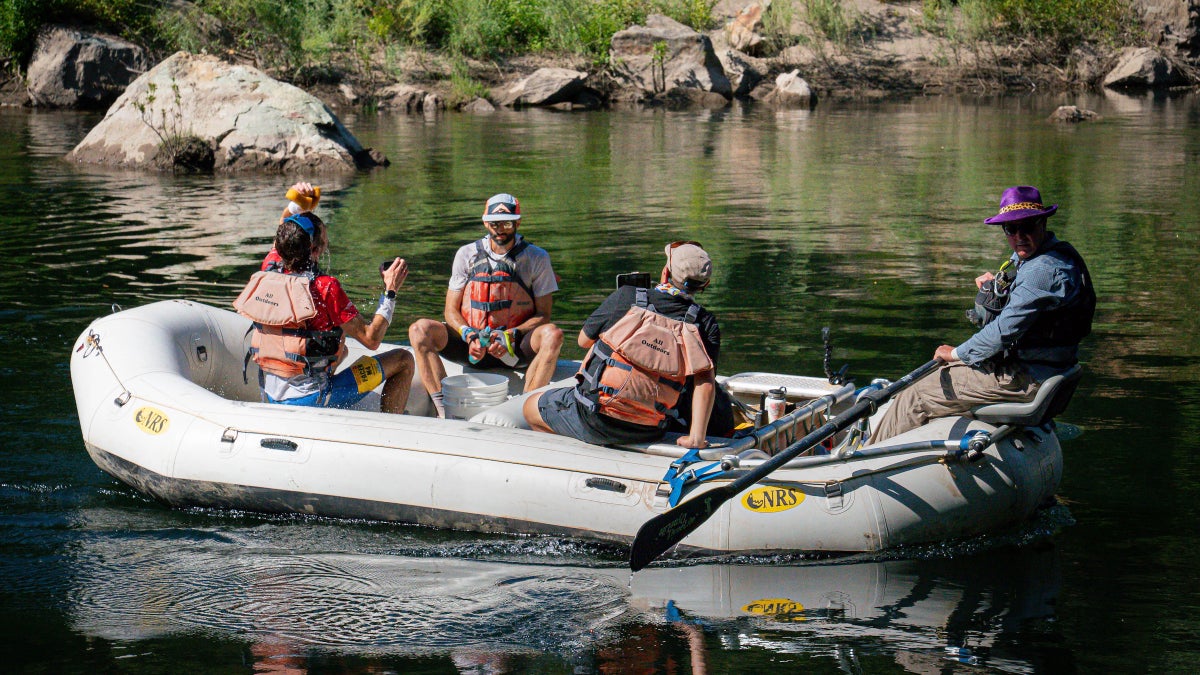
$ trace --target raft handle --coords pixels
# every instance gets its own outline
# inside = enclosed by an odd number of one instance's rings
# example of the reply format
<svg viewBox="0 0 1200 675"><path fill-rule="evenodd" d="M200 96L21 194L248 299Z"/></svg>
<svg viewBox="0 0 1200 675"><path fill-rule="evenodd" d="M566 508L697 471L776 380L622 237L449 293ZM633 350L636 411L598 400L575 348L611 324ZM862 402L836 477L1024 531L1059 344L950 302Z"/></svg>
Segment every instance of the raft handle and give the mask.
<svg viewBox="0 0 1200 675"><path fill-rule="evenodd" d="M589 477L585 482L586 486L591 488L622 493L626 493L626 485L618 481L612 479L600 477Z"/></svg>
<svg viewBox="0 0 1200 675"><path fill-rule="evenodd" d="M298 444L293 441L283 438L264 438L259 441L263 448L295 452L298 448Z"/></svg>

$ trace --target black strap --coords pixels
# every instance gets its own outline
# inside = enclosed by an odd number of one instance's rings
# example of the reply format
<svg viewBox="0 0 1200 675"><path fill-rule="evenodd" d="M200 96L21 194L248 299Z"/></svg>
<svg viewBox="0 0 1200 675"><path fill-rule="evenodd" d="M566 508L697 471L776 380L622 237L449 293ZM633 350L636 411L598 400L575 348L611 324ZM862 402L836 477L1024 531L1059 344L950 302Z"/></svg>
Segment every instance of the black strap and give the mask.
<svg viewBox="0 0 1200 675"><path fill-rule="evenodd" d="M252 347L246 351L244 359L242 372L244 384L248 384L248 364L252 357L254 351ZM252 325L247 330L243 337L243 343L245 339L250 336L251 332L254 331L257 324L252 323Z"/></svg>

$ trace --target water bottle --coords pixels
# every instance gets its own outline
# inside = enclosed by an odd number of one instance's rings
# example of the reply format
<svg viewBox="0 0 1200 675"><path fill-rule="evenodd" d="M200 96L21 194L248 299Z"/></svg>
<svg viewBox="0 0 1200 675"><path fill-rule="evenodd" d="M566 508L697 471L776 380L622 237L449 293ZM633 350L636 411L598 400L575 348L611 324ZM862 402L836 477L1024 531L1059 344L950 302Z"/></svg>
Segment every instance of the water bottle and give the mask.
<svg viewBox="0 0 1200 675"><path fill-rule="evenodd" d="M765 401L765 407L767 411L767 418L768 422L774 422L785 414L787 402L786 388L782 387L768 391Z"/></svg>
<svg viewBox="0 0 1200 675"><path fill-rule="evenodd" d="M314 194L310 196L302 194L293 189L289 189L286 194L286 198L291 204L295 204L298 211L290 209L293 213L302 212L310 212L314 210L319 202L321 194L320 186L314 186L313 189Z"/></svg>

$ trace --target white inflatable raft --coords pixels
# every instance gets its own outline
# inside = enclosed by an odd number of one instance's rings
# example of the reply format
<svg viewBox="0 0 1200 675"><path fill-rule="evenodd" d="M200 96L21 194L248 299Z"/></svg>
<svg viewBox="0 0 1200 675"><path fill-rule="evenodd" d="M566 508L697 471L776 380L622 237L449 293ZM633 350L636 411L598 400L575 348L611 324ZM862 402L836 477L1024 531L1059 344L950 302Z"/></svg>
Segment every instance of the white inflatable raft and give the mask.
<svg viewBox="0 0 1200 675"><path fill-rule="evenodd" d="M417 382L406 416L359 410L310 409L260 403L255 365L243 372L249 322L232 312L177 299L100 317L80 337L72 350L71 373L85 447L100 468L146 495L172 506L197 506L381 520L474 531L564 535L628 544L643 523L678 501L730 480L824 421L826 411L852 403L854 386L834 386L819 378L753 373L719 379L736 397L755 402L765 389L784 385L796 410L740 439L709 438L714 446L685 459L673 440L640 446L602 447L528 430L520 415L520 395L464 421L431 417L431 403ZM855 552L976 535L1023 520L1051 499L1061 477L1062 457L1050 418L1065 406L1078 375L1046 382L1031 404L988 406L967 417L943 418L877 446L859 447L852 432L829 454L801 456L728 503L674 550L674 554L798 551ZM995 439L975 462L964 458L970 436L983 431ZM557 377L567 378L578 364L563 361ZM362 351L352 339L349 363ZM519 374L514 374L512 392L520 392ZM449 362L449 374L464 368Z"/></svg>

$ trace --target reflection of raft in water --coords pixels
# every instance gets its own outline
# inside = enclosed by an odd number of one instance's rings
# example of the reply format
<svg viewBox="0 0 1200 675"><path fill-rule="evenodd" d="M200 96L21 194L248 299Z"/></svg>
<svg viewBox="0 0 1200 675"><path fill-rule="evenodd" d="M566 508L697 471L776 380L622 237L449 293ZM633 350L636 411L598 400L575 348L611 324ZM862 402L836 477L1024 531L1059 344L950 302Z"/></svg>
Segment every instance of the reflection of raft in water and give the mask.
<svg viewBox="0 0 1200 675"><path fill-rule="evenodd" d="M85 445L99 467L147 495L174 506L199 506L383 520L473 531L556 534L628 543L644 522L684 495L727 482L765 459L764 449L782 448L855 394L852 386L836 387L816 378L749 373L723 380L734 394L757 399L758 392L785 382L797 410L743 439L710 439L715 446L681 462L682 449L669 442L617 448L595 446L522 428L519 396L464 421L429 418L426 396L414 396L406 416L393 416L357 410L308 409L259 403L256 368L243 372L248 321L233 313L185 301L169 301L121 312L96 320L78 341L72 356L72 377ZM846 448L847 455L801 456L725 506L681 544L683 552L860 551L974 535L1023 520L1050 498L1061 476L1061 449L1050 425L1040 418L1050 402L1039 400L985 421L958 417L942 419L888 441L888 447ZM982 461L961 461L960 442L973 431L994 433L1005 416L1026 425L988 447Z"/></svg>
<svg viewBox="0 0 1200 675"><path fill-rule="evenodd" d="M866 561L846 564L760 565L707 564L648 568L631 577L626 569L515 563L442 557L423 547L416 556L334 552L290 552L295 542L287 526L221 530L186 542L176 537L142 539L132 548L124 514L117 514L108 533L97 526L110 518L101 508L81 511L91 535L73 550L69 614L75 630L87 636L126 641L151 639L203 630L207 635L286 640L290 644L352 652L425 654L462 648L511 653L580 643L634 619L700 624L730 650L757 648L773 653L832 650L839 645L894 654L896 659L946 665L947 647L979 656L988 667L1015 672L1034 671L1013 649L1030 620L1053 618L1060 571L1054 548L995 549L984 556L931 560ZM324 549L355 544L355 533L320 524L306 538L310 548ZM523 551L529 542L517 541L511 551Z"/></svg>

